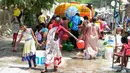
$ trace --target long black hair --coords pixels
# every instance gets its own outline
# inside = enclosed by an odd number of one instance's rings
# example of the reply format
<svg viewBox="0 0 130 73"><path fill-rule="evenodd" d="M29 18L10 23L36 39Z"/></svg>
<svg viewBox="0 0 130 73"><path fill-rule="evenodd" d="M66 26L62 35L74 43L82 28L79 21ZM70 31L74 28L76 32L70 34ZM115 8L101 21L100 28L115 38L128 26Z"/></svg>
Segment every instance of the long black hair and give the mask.
<svg viewBox="0 0 130 73"><path fill-rule="evenodd" d="M55 20L56 16L57 15L53 15L48 24L47 25L47 29L51 23L52 25L51 21L54 20Z"/></svg>

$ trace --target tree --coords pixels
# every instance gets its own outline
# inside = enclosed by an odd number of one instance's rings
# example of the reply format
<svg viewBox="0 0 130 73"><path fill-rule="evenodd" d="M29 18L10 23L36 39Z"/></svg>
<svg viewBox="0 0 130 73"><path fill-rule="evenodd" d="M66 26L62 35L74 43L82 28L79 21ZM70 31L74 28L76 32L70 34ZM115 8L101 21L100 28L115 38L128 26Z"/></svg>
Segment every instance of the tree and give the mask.
<svg viewBox="0 0 130 73"><path fill-rule="evenodd" d="M56 0L59 2L65 2L63 1L69 2L73 1L78 2L85 4L86 3L90 3L94 5L96 7L104 7L105 5L109 5L110 7L111 1L114 1L112 0Z"/></svg>
<svg viewBox="0 0 130 73"><path fill-rule="evenodd" d="M42 9L50 9L55 2L55 0L1 0L1 3L3 7L7 7L8 8L13 5L14 6L17 4L18 7L24 10L24 23L29 25L30 26L33 24L35 24L34 21L35 23L34 19L36 19L36 14L40 13L42 7ZM35 18L34 16L35 14Z"/></svg>
<svg viewBox="0 0 130 73"><path fill-rule="evenodd" d="M41 10L41 8L46 9L50 9L54 3L56 1L54 0L2 0L2 5L6 5L8 7L12 5L16 5L16 4L20 7L29 9L30 10L34 10L32 11L37 12Z"/></svg>

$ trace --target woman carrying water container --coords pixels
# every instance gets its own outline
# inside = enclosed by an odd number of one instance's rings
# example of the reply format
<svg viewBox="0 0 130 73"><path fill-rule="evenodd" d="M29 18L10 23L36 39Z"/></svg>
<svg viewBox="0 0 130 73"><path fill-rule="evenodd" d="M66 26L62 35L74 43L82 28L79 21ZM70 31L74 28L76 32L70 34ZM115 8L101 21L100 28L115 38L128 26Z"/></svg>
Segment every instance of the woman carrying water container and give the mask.
<svg viewBox="0 0 130 73"><path fill-rule="evenodd" d="M34 33L33 30L31 28L27 28L25 25L21 25L20 28L23 32L22 33L19 40L16 42L14 49L16 49L18 44L22 39L23 37L25 39L24 48L23 50L22 61L26 61L27 60L29 65L29 69L33 68L32 67L31 60L33 61L34 67L36 67L36 62L35 61L36 57L35 52L36 54L36 50L35 41L37 45L38 44L39 46L39 44L35 36L34 37Z"/></svg>

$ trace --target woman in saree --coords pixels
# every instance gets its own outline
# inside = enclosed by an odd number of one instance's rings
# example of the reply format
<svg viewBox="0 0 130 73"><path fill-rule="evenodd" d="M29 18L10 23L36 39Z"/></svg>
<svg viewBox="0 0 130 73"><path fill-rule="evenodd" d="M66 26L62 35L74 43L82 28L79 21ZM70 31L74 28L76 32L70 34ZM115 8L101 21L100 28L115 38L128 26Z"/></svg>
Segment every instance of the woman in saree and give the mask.
<svg viewBox="0 0 130 73"><path fill-rule="evenodd" d="M83 39L85 42L85 49L84 50L85 58L94 59L96 58L98 51L98 31L97 33L98 29L96 25L95 26L96 18L92 18L92 22L90 23L88 23L88 20L85 20L83 26L86 28L83 28L83 36L84 34Z"/></svg>

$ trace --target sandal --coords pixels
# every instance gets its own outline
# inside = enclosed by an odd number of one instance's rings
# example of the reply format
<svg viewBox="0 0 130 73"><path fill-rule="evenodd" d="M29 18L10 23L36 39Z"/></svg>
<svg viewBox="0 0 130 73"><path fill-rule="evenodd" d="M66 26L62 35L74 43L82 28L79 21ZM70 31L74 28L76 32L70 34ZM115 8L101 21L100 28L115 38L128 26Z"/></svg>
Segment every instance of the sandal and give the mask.
<svg viewBox="0 0 130 73"><path fill-rule="evenodd" d="M44 69L44 71L43 69L41 73L44 73L48 71Z"/></svg>

